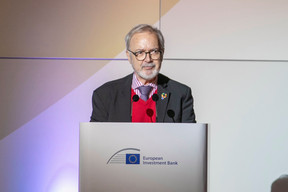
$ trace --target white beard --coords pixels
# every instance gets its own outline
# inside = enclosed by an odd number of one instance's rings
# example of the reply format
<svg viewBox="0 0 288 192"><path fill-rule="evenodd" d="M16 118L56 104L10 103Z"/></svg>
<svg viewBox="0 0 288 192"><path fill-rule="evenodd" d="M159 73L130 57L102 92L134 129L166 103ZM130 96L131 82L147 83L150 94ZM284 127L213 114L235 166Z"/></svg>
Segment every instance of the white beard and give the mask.
<svg viewBox="0 0 288 192"><path fill-rule="evenodd" d="M151 80L153 79L158 75L159 71L159 69L158 71L155 67L149 75L147 75L143 70L143 68L146 66L153 67L156 65L152 63L148 63L150 64L144 64L141 66L141 70L140 71L136 71L137 74L142 78L146 80ZM134 70L135 72L135 69Z"/></svg>

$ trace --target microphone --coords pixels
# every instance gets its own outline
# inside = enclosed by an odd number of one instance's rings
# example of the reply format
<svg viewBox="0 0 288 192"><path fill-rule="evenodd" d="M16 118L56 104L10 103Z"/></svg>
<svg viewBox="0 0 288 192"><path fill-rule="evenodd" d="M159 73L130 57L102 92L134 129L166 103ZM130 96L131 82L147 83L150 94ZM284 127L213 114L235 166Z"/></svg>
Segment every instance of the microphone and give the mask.
<svg viewBox="0 0 288 192"><path fill-rule="evenodd" d="M150 117L151 121L152 122L153 122L152 119L154 112L152 109L148 108L146 111L146 114Z"/></svg>
<svg viewBox="0 0 288 192"><path fill-rule="evenodd" d="M167 114L171 119L172 117L173 123L175 123L175 118L174 120L175 112L173 110L169 109L167 112Z"/></svg>
<svg viewBox="0 0 288 192"><path fill-rule="evenodd" d="M135 94L132 98L133 102L137 102L139 100L139 96Z"/></svg>
<svg viewBox="0 0 288 192"><path fill-rule="evenodd" d="M133 106L133 102L137 102L139 100L139 96L136 94L132 97L131 110L131 117L132 119Z"/></svg>
<svg viewBox="0 0 288 192"><path fill-rule="evenodd" d="M152 96L152 100L156 102L158 101L159 97L157 94L153 94Z"/></svg>

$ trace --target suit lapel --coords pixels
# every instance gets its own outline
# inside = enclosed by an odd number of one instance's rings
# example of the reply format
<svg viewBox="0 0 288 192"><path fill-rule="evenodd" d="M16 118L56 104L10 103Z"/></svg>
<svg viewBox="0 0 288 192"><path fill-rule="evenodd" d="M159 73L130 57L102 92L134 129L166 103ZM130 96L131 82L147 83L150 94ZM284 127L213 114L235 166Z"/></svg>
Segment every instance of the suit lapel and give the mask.
<svg viewBox="0 0 288 192"><path fill-rule="evenodd" d="M132 79L132 75L129 75L125 80L122 87L121 86L119 102L120 102L122 112L119 114L125 122L131 122L131 89Z"/></svg>
<svg viewBox="0 0 288 192"><path fill-rule="evenodd" d="M158 87L157 94L159 99L158 100L156 106L158 122L164 122L165 114L166 116L167 106L169 102L170 92L167 88L167 83L169 79L164 76L163 76L160 74L159 73L158 80Z"/></svg>

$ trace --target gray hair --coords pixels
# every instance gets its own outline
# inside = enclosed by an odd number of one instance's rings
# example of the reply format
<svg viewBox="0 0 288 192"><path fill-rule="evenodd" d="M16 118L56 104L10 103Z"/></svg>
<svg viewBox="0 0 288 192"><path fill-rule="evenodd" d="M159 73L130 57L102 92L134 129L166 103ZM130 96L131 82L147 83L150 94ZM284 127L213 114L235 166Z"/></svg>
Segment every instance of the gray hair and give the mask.
<svg viewBox="0 0 288 192"><path fill-rule="evenodd" d="M164 52L164 38L160 30L150 25L146 24L139 24L130 30L128 34L126 35L125 39L126 45L126 49L129 50L130 46L130 42L132 38L135 33L148 32L154 33L157 36L158 40L159 47L160 51Z"/></svg>

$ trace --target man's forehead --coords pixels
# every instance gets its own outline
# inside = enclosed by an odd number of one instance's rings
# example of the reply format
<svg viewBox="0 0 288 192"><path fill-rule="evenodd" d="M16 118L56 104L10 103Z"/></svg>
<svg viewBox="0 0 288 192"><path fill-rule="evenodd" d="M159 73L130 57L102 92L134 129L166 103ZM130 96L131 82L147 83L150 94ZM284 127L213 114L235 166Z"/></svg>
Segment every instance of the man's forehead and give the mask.
<svg viewBox="0 0 288 192"><path fill-rule="evenodd" d="M138 38L146 36L150 36L150 35L154 36L158 39L157 35L155 33L148 31L141 31L143 32L138 32L134 34L133 35L131 38L131 42L133 38L134 40L136 36L137 39Z"/></svg>
<svg viewBox="0 0 288 192"><path fill-rule="evenodd" d="M130 46L133 45L137 44L141 44L142 40L144 40L144 38L146 42L149 42L149 43L153 42L157 43L157 47L158 45L158 38L156 34L149 31L144 31L146 32L138 32L133 35L130 41ZM151 39L150 39L151 36L154 36L155 38L155 42L152 37ZM149 40L147 41L146 41L146 38L149 36Z"/></svg>

